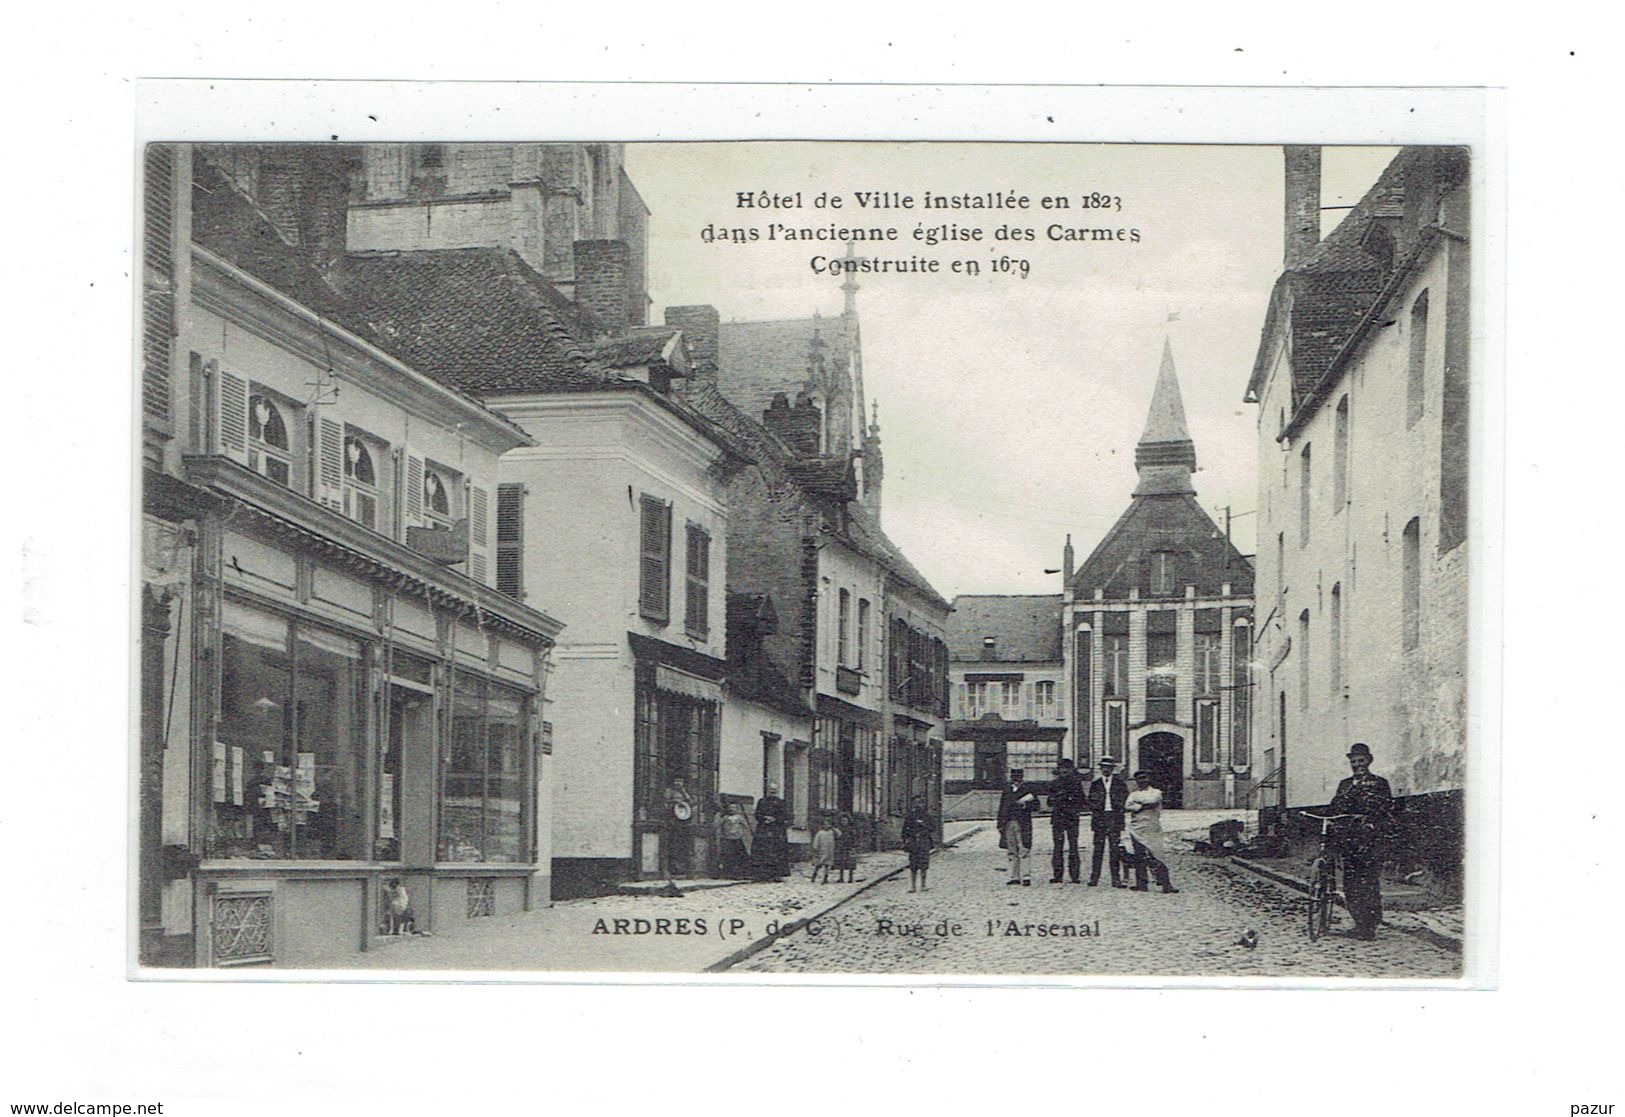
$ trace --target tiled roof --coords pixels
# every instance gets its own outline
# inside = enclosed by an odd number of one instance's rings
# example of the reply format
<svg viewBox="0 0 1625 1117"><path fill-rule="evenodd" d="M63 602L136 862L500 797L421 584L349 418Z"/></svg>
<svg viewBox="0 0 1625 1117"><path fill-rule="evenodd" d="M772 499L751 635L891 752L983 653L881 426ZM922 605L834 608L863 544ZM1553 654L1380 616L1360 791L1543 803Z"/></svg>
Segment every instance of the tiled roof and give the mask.
<svg viewBox="0 0 1625 1117"><path fill-rule="evenodd" d="M884 532L866 509L855 502L847 504L845 538L861 552L879 563L897 578L924 594L932 603L948 610L949 604Z"/></svg>
<svg viewBox="0 0 1625 1117"><path fill-rule="evenodd" d="M346 301L299 249L287 241L269 218L213 163L201 156L193 159L192 241L330 321L343 326L381 348L389 348L361 322L354 321Z"/></svg>
<svg viewBox="0 0 1625 1117"><path fill-rule="evenodd" d="M479 400L419 361L394 333L378 329L376 320L355 303L334 280L317 269L303 252L286 240L271 221L231 179L206 157L198 156L193 159L192 238L193 242L343 329L445 386L447 393L483 409ZM505 425L519 431L511 421L493 412L493 416Z"/></svg>
<svg viewBox="0 0 1625 1117"><path fill-rule="evenodd" d="M1174 587L1174 596L1183 599L1185 584L1196 584L1198 595L1218 594L1227 582L1236 596L1250 596L1253 589L1253 568L1190 494L1137 496L1075 574L1073 584L1076 601L1092 601L1096 587L1103 589L1106 600L1126 600L1131 588L1139 588L1142 599L1147 596L1147 562L1155 552L1173 552L1180 560Z"/></svg>
<svg viewBox="0 0 1625 1117"><path fill-rule="evenodd" d="M812 341L815 335L823 342L826 366L832 369L845 369L857 342L856 318L840 316L785 320L726 322L720 324L718 358L722 391L747 415L758 416L769 407L774 395L781 392L793 400L807 382Z"/></svg>
<svg viewBox="0 0 1625 1117"><path fill-rule="evenodd" d="M1366 250L1366 234L1374 222L1400 218L1404 209L1405 170L1412 156L1402 151L1331 233L1277 279L1248 394L1258 388L1278 330L1283 323L1290 331L1294 407L1311 392L1380 292L1391 264Z"/></svg>
<svg viewBox="0 0 1625 1117"><path fill-rule="evenodd" d="M660 361L667 346L679 331L669 326L636 327L624 335L602 338L585 346L586 355L594 363L606 368L623 368L649 365Z"/></svg>
<svg viewBox="0 0 1625 1117"><path fill-rule="evenodd" d="M957 661L1002 662L1057 662L1061 660L1061 594L1045 595L961 595L954 599L947 626L947 642L950 658ZM985 639L990 636L994 637L993 656L984 655Z"/></svg>
<svg viewBox="0 0 1625 1117"><path fill-rule="evenodd" d="M480 396L504 392L593 390L604 386L604 370L591 361L586 348L577 338L578 322L554 287L508 249L475 248L347 255L338 266L335 282L367 325L408 362L443 381Z"/></svg>
<svg viewBox="0 0 1625 1117"><path fill-rule="evenodd" d="M857 494L856 477L850 459L828 455L814 457L800 457L785 463L785 469L805 490L816 495L846 501L856 500Z"/></svg>

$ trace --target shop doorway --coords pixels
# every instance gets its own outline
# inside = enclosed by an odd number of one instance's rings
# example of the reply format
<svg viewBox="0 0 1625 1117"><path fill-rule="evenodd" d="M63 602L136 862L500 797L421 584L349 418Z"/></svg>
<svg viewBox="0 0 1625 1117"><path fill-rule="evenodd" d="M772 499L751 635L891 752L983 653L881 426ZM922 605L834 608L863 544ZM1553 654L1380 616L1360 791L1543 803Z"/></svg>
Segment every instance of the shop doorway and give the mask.
<svg viewBox="0 0 1625 1117"><path fill-rule="evenodd" d="M1139 768L1145 769L1149 774L1151 783L1163 792L1163 806L1176 810L1182 807L1184 740L1177 734L1165 732L1147 734L1139 743Z"/></svg>

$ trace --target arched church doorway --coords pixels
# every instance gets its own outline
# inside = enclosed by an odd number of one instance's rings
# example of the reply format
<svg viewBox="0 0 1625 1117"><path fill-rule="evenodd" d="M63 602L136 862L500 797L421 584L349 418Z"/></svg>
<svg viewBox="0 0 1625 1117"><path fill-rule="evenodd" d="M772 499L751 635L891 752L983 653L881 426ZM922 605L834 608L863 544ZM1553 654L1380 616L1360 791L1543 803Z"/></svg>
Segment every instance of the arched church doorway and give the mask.
<svg viewBox="0 0 1625 1117"><path fill-rule="evenodd" d="M1148 771L1151 783L1163 792L1163 806L1176 810L1182 807L1184 742L1180 735L1167 732L1157 732L1146 735L1139 741L1139 767Z"/></svg>

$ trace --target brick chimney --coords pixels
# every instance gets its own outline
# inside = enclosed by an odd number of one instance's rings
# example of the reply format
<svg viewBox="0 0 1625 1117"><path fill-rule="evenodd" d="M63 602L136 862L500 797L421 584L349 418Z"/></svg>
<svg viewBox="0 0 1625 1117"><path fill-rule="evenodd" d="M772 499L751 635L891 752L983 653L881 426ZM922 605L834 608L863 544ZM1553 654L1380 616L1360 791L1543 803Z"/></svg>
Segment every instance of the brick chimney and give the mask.
<svg viewBox="0 0 1625 1117"><path fill-rule="evenodd" d="M792 407L786 394L781 392L775 394L768 409L763 412L763 425L778 436L799 455L816 456L820 451L822 420L822 411L804 392L799 394L796 404Z"/></svg>
<svg viewBox="0 0 1625 1117"><path fill-rule="evenodd" d="M577 304L590 312L610 332L618 334L629 326L628 247L624 242L615 240L577 240L573 245L575 272L574 294Z"/></svg>
<svg viewBox="0 0 1625 1117"><path fill-rule="evenodd" d="M692 377L695 382L708 381L713 383L717 380L719 367L719 350L720 316L715 307L707 305L667 307L664 313L664 324L682 330L692 361Z"/></svg>
<svg viewBox="0 0 1625 1117"><path fill-rule="evenodd" d="M1284 149L1285 190L1284 195L1284 266L1289 269L1299 265L1320 242L1321 150L1318 146L1286 145Z"/></svg>

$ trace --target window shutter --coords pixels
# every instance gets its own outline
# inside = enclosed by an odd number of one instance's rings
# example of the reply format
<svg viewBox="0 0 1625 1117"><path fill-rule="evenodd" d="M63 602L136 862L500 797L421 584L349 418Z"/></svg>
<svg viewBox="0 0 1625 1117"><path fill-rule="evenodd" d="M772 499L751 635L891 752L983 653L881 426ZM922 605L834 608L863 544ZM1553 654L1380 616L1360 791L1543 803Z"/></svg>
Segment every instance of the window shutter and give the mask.
<svg viewBox="0 0 1625 1117"><path fill-rule="evenodd" d="M669 621L669 584L671 509L665 502L645 495L640 502L640 613L647 618L661 622Z"/></svg>
<svg viewBox="0 0 1625 1117"><path fill-rule="evenodd" d="M320 502L336 510L343 511L342 487L343 483L344 438L342 424L322 417L319 421L319 443L318 498Z"/></svg>
<svg viewBox="0 0 1625 1117"><path fill-rule="evenodd" d="M424 464L421 458L408 453L405 459L405 472L404 527L422 525L423 517Z"/></svg>
<svg viewBox="0 0 1625 1117"><path fill-rule="evenodd" d="M175 299L173 285L173 258L174 148L163 144L150 144L145 148L143 258L143 407L145 415L165 422L171 415L171 361L175 322Z"/></svg>
<svg viewBox="0 0 1625 1117"><path fill-rule="evenodd" d="M211 361L208 366L216 370L218 416L217 427L221 451L239 462L247 463L247 414L248 398L247 383L243 378Z"/></svg>
<svg viewBox="0 0 1625 1117"><path fill-rule="evenodd" d="M487 583L489 536L489 495L487 489L471 485L469 522L470 534L470 572L475 581L483 584Z"/></svg>
<svg viewBox="0 0 1625 1117"><path fill-rule="evenodd" d="M499 592L519 600L524 599L523 578L523 514L524 486L517 483L499 484L497 491L496 537L496 587Z"/></svg>
<svg viewBox="0 0 1625 1117"><path fill-rule="evenodd" d="M1025 715L1027 719L1033 719L1035 716L1035 688L1034 684L1024 684L1026 707Z"/></svg>
<svg viewBox="0 0 1625 1117"><path fill-rule="evenodd" d="M702 638L708 635L709 547L710 535L697 525L689 524L687 531L687 563L685 629L691 635Z"/></svg>

